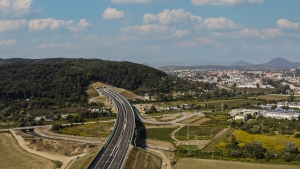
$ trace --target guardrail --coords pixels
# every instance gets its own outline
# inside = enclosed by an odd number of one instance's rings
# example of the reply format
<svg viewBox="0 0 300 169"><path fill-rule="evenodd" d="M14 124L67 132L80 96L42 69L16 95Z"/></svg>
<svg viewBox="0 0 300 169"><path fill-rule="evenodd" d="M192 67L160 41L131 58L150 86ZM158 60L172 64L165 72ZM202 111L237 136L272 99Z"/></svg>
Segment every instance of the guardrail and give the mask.
<svg viewBox="0 0 300 169"><path fill-rule="evenodd" d="M87 168L88 169L92 169L97 161L98 161L101 156L104 152L107 146L110 142L112 138L113 134L114 135L116 128L117 125L119 121L119 116L117 116L117 119L114 125L114 127L112 131L104 145L98 153L97 155L92 161ZM110 98L105 92L101 93L103 94ZM115 104L116 105L118 104L116 104L114 99L112 99ZM100 92L99 89L95 89L99 92ZM117 109L119 110L118 106Z"/></svg>
<svg viewBox="0 0 300 169"><path fill-rule="evenodd" d="M131 111L132 112L133 112L132 114L133 124L134 122L133 126L137 125L135 123L135 113L134 115L135 112L128 100L120 94L119 93L115 93L120 97L121 97L123 101L125 100L130 107ZM131 145L133 143L134 135L134 129L132 132L131 141ZM125 155L125 159L127 157L130 151L130 148L129 148L126 153ZM124 161L121 166L121 169L124 168L124 163L125 165Z"/></svg>

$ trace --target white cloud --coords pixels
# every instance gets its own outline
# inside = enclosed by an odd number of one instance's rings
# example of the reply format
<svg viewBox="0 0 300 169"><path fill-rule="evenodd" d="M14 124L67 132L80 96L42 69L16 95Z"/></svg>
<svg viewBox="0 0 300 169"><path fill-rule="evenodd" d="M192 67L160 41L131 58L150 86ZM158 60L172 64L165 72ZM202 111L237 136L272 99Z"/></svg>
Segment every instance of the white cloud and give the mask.
<svg viewBox="0 0 300 169"><path fill-rule="evenodd" d="M224 38L238 39L249 38L259 38L264 39L276 36L281 34L281 29L274 29L272 28L259 30L255 29L250 29L246 28L244 29L239 31L229 32L214 32L212 33L215 37Z"/></svg>
<svg viewBox="0 0 300 169"><path fill-rule="evenodd" d="M300 23L295 23L290 21L286 19L280 19L276 22L277 26L278 26L282 28L287 28L298 29L299 26L300 28Z"/></svg>
<svg viewBox="0 0 300 169"><path fill-rule="evenodd" d="M30 30L36 31L40 31L48 29L52 30L56 30L62 27L63 27L74 24L73 23L73 20L66 21L64 20L56 20L52 18L49 18L45 19L36 19L29 21L28 26Z"/></svg>
<svg viewBox="0 0 300 169"><path fill-rule="evenodd" d="M265 1L263 0L191 0L192 4L197 5L205 5L222 6L226 6L242 4L257 4L262 3Z"/></svg>
<svg viewBox="0 0 300 169"><path fill-rule="evenodd" d="M11 40L4 40L0 41L0 46L11 46L17 43L18 42L14 39L9 39Z"/></svg>
<svg viewBox="0 0 300 169"><path fill-rule="evenodd" d="M67 26L67 30L68 29L73 33L77 33L82 31L88 28L94 27L85 19L81 19L75 26Z"/></svg>
<svg viewBox="0 0 300 169"><path fill-rule="evenodd" d="M11 30L16 30L21 28L25 26L26 26L27 22L27 20L23 19L21 20L0 20L0 32L10 31Z"/></svg>
<svg viewBox="0 0 300 169"><path fill-rule="evenodd" d="M151 35L153 33L166 33L172 31L174 31L174 28L169 28L171 27L166 26L151 24L149 25L134 26L126 27L121 29L123 33L124 32L132 32L145 35Z"/></svg>
<svg viewBox="0 0 300 169"><path fill-rule="evenodd" d="M194 47L202 45L211 45L215 43L215 41L211 39L207 38L199 37L193 40L188 40L174 43L175 45L179 47L186 48Z"/></svg>
<svg viewBox="0 0 300 169"><path fill-rule="evenodd" d="M197 29L201 29L199 28L204 27L210 30L211 29L233 29L242 28L243 26L243 25L239 23L237 24L235 23L231 20L226 18L220 17L218 18L211 18L205 19L203 23L202 24L195 27Z"/></svg>
<svg viewBox="0 0 300 169"><path fill-rule="evenodd" d="M108 7L104 12L102 15L102 18L105 20L116 19L123 18L125 15L124 11L120 10L115 9L117 8L112 8Z"/></svg>
<svg viewBox="0 0 300 169"><path fill-rule="evenodd" d="M125 33L130 33L142 35L146 36L150 36L162 38L163 37L167 38L172 37L181 38L189 34L191 32L188 30L181 30L177 29L174 27L170 27L165 25L153 24L148 24L150 25L132 26L126 27L121 29L122 32Z"/></svg>
<svg viewBox="0 0 300 169"><path fill-rule="evenodd" d="M35 19L28 22L28 24L29 30L34 31L40 31L57 30L61 28L65 28L69 30L73 33L77 33L91 27L94 27L85 19L81 19L78 23L74 25L74 21L72 20L67 20L69 21L63 20L56 20L52 18L49 18L45 19Z"/></svg>
<svg viewBox="0 0 300 169"><path fill-rule="evenodd" d="M186 21L200 22L202 18L200 17L202 16L196 16L189 12L186 12L186 11L182 9L178 9L168 10L167 9L162 12L156 15L149 13L144 14L143 18L143 22L147 24L151 22L158 22L162 24L178 23Z"/></svg>
<svg viewBox="0 0 300 169"><path fill-rule="evenodd" d="M121 4L124 3L122 4L127 3L148 3L152 1L153 0L112 0L113 3Z"/></svg>
<svg viewBox="0 0 300 169"><path fill-rule="evenodd" d="M174 37L180 38L185 36L189 34L191 32L188 30L176 30L174 34Z"/></svg>
<svg viewBox="0 0 300 169"><path fill-rule="evenodd" d="M31 9L31 5L33 2L33 0L0 0L0 14L1 14L3 18L23 18L27 16L28 15L39 12L39 8L38 10L33 10Z"/></svg>
<svg viewBox="0 0 300 169"><path fill-rule="evenodd" d="M81 47L83 47L78 44L64 43L42 43L44 44L39 44L41 45L37 46L37 48L42 49L54 48L67 49L65 50L70 49L77 49Z"/></svg>

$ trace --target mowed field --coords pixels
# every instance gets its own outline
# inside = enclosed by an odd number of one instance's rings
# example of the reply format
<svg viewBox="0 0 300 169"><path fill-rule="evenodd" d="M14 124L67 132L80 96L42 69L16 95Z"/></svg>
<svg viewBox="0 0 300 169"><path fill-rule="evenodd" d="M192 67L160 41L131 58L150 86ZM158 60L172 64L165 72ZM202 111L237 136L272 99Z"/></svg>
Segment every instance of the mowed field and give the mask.
<svg viewBox="0 0 300 169"><path fill-rule="evenodd" d="M216 127L198 126L189 126L189 139L187 139L187 126L185 126L178 131L178 136L176 135L175 137L180 140L207 140L211 139L217 135L220 131L224 130L224 128Z"/></svg>
<svg viewBox="0 0 300 169"><path fill-rule="evenodd" d="M290 165L280 165L262 164L254 163L236 162L228 161L216 160L198 159L182 158L184 159L179 159L173 168L174 169L221 169L219 168L226 169L273 169L299 169L299 167Z"/></svg>
<svg viewBox="0 0 300 169"><path fill-rule="evenodd" d="M126 162L124 169L157 169L161 168L161 159L157 156L150 153L141 149L134 147L130 153Z"/></svg>
<svg viewBox="0 0 300 169"><path fill-rule="evenodd" d="M38 156L27 152L21 148L11 134L7 133L0 133L0 168L3 169L54 169L56 168L56 164L50 160Z"/></svg>
<svg viewBox="0 0 300 169"><path fill-rule="evenodd" d="M171 142L173 141L171 137L171 133L175 130L177 129L177 127L173 127L171 128L168 127L164 128L149 128L145 130L146 131L142 133L141 136L142 139L149 139L163 141Z"/></svg>
<svg viewBox="0 0 300 169"><path fill-rule="evenodd" d="M288 95L262 95L257 98L268 100L273 100L277 101L281 100L285 100L290 96ZM300 97L299 96L295 96L296 99L299 99Z"/></svg>

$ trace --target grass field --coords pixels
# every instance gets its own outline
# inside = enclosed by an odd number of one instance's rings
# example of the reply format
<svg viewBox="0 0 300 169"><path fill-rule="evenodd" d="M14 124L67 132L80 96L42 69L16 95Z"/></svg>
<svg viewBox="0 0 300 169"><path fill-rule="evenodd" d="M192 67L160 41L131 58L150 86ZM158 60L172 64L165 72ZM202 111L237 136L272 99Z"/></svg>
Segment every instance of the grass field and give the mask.
<svg viewBox="0 0 300 169"><path fill-rule="evenodd" d="M254 163L236 162L226 161L216 160L198 159L182 158L184 159L179 159L173 168L174 169L220 169L220 168L225 169L241 169L239 168L246 169L299 169L299 167L290 165L283 165L263 164Z"/></svg>
<svg viewBox="0 0 300 169"><path fill-rule="evenodd" d="M176 132L175 137L180 140L209 140L211 139L221 131L225 128L214 127L198 126L189 126L189 139L187 139L187 126L185 126L179 130L178 133L178 137Z"/></svg>
<svg viewBox="0 0 300 169"><path fill-rule="evenodd" d="M242 91L251 92L261 92L268 93L272 91L274 89L270 89L256 88L234 88L238 91Z"/></svg>
<svg viewBox="0 0 300 169"><path fill-rule="evenodd" d="M225 104L229 106L230 107L235 106L239 106L243 104L249 103L252 104L256 104L257 102L256 100L252 100L248 99L247 100L241 99L235 99L231 100L217 100L209 101L205 102L209 105L207 106L215 106L216 108L220 108L222 103L225 105Z"/></svg>
<svg viewBox="0 0 300 169"><path fill-rule="evenodd" d="M131 152L129 156L125 165L124 169L160 169L161 167L161 159L158 157L150 153L140 149L134 147Z"/></svg>
<svg viewBox="0 0 300 169"><path fill-rule="evenodd" d="M127 90L124 91L120 93L120 94L126 98L128 99L133 98L140 97L138 96L132 92Z"/></svg>
<svg viewBox="0 0 300 169"><path fill-rule="evenodd" d="M171 137L171 133L177 128L173 127L171 128L152 128L146 129L145 133L142 133L141 136L142 139L148 139L164 141L171 142L173 141Z"/></svg>
<svg viewBox="0 0 300 169"><path fill-rule="evenodd" d="M290 96L288 95L260 95L262 96L258 96L258 98L268 100L273 100L277 101L281 100L285 100ZM296 99L299 99L300 97L299 96L295 96Z"/></svg>
<svg viewBox="0 0 300 169"><path fill-rule="evenodd" d="M228 130L227 128L225 132L224 132L215 139L210 142L206 147L201 150L203 151L213 151L218 144L224 140L227 136L228 135L232 134L234 132L234 128L229 128Z"/></svg>
<svg viewBox="0 0 300 169"><path fill-rule="evenodd" d="M193 116L191 117L181 121L180 123L183 124L189 124L199 120L203 118L203 116Z"/></svg>
<svg viewBox="0 0 300 169"><path fill-rule="evenodd" d="M91 154L89 154L87 155L74 160L74 161L70 166L68 169L86 169L91 162L97 154L99 152L95 152Z"/></svg>
<svg viewBox="0 0 300 169"><path fill-rule="evenodd" d="M88 98L96 97L100 95L99 94L94 88L92 85L93 84L90 84L87 89L86 92L88 94Z"/></svg>
<svg viewBox="0 0 300 169"><path fill-rule="evenodd" d="M287 143L290 142L294 142L297 147L299 147L300 145L300 139L298 138L294 138L293 135L277 135L269 136L261 134L257 134L253 135L241 130L235 130L233 133L236 137L238 141L240 146L244 145L244 143L250 142L257 141L261 142L266 149L273 149L277 151L282 151ZM218 144L218 147L223 147L228 143L222 142Z"/></svg>
<svg viewBox="0 0 300 169"><path fill-rule="evenodd" d="M108 122L104 123L98 123L90 124L78 125L71 127L64 128L58 131L58 133L64 134L81 136L90 137L108 137L114 125L114 122Z"/></svg>
<svg viewBox="0 0 300 169"><path fill-rule="evenodd" d="M19 146L17 142L10 133L0 133L0 168L3 169L21 169L19 168L26 169L54 169L57 167L55 163L49 160L39 156L29 153L25 151Z"/></svg>

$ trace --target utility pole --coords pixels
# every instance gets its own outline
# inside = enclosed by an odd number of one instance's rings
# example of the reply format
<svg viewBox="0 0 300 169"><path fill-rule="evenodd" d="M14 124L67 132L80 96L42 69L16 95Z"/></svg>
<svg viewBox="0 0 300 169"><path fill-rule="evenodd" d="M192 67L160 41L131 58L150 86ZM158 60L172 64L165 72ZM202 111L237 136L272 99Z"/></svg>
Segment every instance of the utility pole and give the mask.
<svg viewBox="0 0 300 169"><path fill-rule="evenodd" d="M189 139L189 125L190 121L188 116L188 118L187 131L187 139Z"/></svg>
<svg viewBox="0 0 300 169"><path fill-rule="evenodd" d="M221 112L223 112L223 106L224 106L222 101L221 108Z"/></svg>

